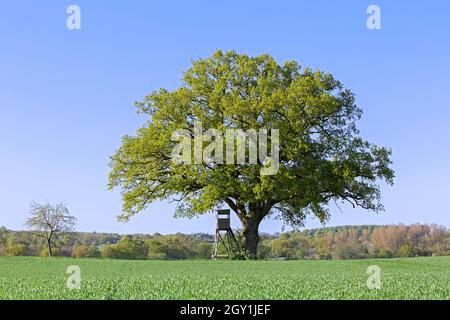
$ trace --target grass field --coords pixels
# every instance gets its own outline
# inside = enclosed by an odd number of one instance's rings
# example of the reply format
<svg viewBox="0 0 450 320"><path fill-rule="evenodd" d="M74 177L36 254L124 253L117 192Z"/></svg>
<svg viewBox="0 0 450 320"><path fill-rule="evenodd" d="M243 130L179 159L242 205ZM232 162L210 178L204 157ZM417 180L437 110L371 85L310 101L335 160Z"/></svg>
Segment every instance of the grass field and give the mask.
<svg viewBox="0 0 450 320"><path fill-rule="evenodd" d="M397 259L337 261L134 261L56 258L14 257L1 257L0 262L0 299L450 299L450 257L440 257ZM79 265L81 272L81 290L69 290L65 284L69 276L66 272L69 265ZM381 269L381 289L368 290L366 269L371 265L378 265Z"/></svg>

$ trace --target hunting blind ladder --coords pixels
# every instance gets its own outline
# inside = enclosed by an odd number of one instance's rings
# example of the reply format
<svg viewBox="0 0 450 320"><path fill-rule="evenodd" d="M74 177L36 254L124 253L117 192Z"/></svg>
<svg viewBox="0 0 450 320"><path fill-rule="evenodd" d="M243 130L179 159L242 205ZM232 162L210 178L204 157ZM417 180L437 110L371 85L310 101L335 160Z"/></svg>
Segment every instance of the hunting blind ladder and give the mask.
<svg viewBox="0 0 450 320"><path fill-rule="evenodd" d="M240 247L238 241L237 241L231 228L230 215L230 209L216 209L216 218L217 222L216 227L214 248L213 252L212 259L223 258L229 258L236 253L240 253Z"/></svg>

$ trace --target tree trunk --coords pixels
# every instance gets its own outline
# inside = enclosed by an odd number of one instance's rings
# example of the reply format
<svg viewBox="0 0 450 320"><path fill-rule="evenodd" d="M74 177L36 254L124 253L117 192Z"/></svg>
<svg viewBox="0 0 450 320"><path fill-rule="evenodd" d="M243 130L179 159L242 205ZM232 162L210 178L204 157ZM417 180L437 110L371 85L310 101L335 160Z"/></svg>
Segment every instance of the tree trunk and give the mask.
<svg viewBox="0 0 450 320"><path fill-rule="evenodd" d="M257 249L259 241L259 235L258 230L261 219L254 217L242 221L242 225L243 229L242 233L243 239L243 245L246 252L256 259L257 257Z"/></svg>
<svg viewBox="0 0 450 320"><path fill-rule="evenodd" d="M259 235L258 231L260 223L264 218L270 211L273 205L272 201L268 201L248 203L247 209L244 203L237 200L234 203L231 199L227 198L227 203L235 212L239 218L241 222L242 226L242 241L243 249L252 257L256 259L257 257L257 251L259 240Z"/></svg>
<svg viewBox="0 0 450 320"><path fill-rule="evenodd" d="M52 252L51 243L51 239L47 239L48 252L48 256L51 257L52 257Z"/></svg>

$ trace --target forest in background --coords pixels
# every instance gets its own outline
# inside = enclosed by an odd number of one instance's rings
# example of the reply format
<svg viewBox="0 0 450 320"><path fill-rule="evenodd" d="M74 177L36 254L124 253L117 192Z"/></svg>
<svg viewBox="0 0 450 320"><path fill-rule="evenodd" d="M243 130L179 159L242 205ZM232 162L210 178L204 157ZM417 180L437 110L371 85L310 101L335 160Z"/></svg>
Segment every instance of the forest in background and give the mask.
<svg viewBox="0 0 450 320"><path fill-rule="evenodd" d="M450 255L450 229L438 225L414 224L407 226L402 224L382 226L373 225L351 226L344 226L269 234L262 233L258 249L258 257L262 259L355 259ZM55 250L54 255L58 256L110 258L119 259L207 259L211 256L214 239L212 235L202 233L190 234L184 234L180 233L169 235L154 234L150 235L144 234L122 235L114 233L80 232L74 232L55 236L53 243ZM38 237L27 231L12 231L0 226L0 256L47 256L48 252L42 238ZM240 233L237 229L236 234L240 239Z"/></svg>

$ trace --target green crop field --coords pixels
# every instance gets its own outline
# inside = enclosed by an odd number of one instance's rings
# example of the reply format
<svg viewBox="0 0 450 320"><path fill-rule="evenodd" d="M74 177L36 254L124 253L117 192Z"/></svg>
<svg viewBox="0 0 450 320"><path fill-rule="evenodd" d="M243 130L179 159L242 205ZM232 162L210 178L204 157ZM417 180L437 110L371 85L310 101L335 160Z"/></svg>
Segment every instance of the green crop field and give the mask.
<svg viewBox="0 0 450 320"><path fill-rule="evenodd" d="M1 257L0 262L0 299L450 299L450 257L337 261L133 261L59 258L11 257ZM381 289L368 289L367 280L369 276L366 272L370 265L377 265L381 271ZM71 274L66 271L69 265L78 265L81 271L81 289L68 289L66 283Z"/></svg>

